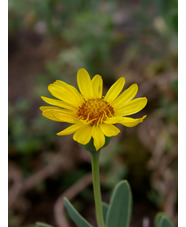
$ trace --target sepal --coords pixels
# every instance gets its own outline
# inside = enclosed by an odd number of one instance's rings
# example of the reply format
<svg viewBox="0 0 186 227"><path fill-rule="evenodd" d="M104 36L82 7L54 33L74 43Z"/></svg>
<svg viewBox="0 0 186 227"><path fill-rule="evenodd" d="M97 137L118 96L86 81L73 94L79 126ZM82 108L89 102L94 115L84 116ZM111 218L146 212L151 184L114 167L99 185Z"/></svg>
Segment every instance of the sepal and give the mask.
<svg viewBox="0 0 186 227"><path fill-rule="evenodd" d="M98 152L103 148L109 144L111 139L111 137L106 137L105 135L105 144L104 145L100 150L96 151L96 149L93 142L93 138L91 138L90 142L85 145L80 144L80 146L84 148L86 150L90 152Z"/></svg>

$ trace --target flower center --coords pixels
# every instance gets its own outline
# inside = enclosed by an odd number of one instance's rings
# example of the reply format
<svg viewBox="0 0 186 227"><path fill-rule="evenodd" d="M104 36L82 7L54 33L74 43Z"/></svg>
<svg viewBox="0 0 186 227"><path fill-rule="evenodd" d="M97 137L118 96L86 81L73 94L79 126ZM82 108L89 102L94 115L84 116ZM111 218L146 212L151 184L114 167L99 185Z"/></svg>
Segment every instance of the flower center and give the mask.
<svg viewBox="0 0 186 227"><path fill-rule="evenodd" d="M85 120L91 123L91 125L95 125L101 123L109 117L113 116L114 112L114 110L112 106L107 102L105 100L96 98L97 99L90 99L84 102L79 108L77 114L79 118L80 119Z"/></svg>

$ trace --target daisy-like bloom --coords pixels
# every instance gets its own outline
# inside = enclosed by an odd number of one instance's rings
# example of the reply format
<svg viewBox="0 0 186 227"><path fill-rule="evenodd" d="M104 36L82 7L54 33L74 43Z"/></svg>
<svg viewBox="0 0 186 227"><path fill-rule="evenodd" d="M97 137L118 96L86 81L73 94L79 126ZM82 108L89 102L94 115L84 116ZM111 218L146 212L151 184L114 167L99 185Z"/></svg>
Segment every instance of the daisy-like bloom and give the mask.
<svg viewBox="0 0 186 227"><path fill-rule="evenodd" d="M78 70L77 77L77 82L80 92L74 87L62 81L58 80L48 86L49 92L58 99L53 99L45 97L41 97L45 102L54 106L41 106L42 115L49 119L55 121L71 123L72 125L56 134L60 136L73 134L74 132L73 139L79 143L85 145L93 138L93 142L96 150L98 150L104 146L105 142L105 136L109 137L115 136L121 131L114 125L118 123L128 127L132 127L137 125L142 122L146 115L136 119L128 117L129 115L137 113L144 108L147 102L147 98L144 97L133 99L138 91L138 87L137 84L133 84L127 89L121 93L125 83L125 78L123 77L119 78L109 89L105 96L102 95L103 85L103 81L101 75L96 75L91 79L87 71L83 68Z"/></svg>

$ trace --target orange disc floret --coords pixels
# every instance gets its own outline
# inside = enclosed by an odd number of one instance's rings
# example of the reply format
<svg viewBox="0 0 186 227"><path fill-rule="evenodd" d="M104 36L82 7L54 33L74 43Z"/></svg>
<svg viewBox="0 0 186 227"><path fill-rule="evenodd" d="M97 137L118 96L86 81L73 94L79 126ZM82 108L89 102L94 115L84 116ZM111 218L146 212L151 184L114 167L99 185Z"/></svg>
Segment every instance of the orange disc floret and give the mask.
<svg viewBox="0 0 186 227"><path fill-rule="evenodd" d="M114 108L106 101L105 100L96 98L97 99L90 99L84 102L79 108L77 114L79 119L86 120L88 123L89 121L91 125L96 125L103 122L104 119L105 121L107 117L112 117L114 114Z"/></svg>

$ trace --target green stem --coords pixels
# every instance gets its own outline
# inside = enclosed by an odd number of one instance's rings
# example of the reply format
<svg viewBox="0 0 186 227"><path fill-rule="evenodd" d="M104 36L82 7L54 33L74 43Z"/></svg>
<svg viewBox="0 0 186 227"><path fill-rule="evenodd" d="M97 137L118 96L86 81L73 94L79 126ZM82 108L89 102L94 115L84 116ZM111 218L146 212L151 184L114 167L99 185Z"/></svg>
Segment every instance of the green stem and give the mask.
<svg viewBox="0 0 186 227"><path fill-rule="evenodd" d="M95 152L90 152L91 154L92 173L93 177L93 183L94 195L95 203L96 213L96 217L98 225L98 227L104 227L103 213L102 206L101 194L100 187L99 164L99 151Z"/></svg>

